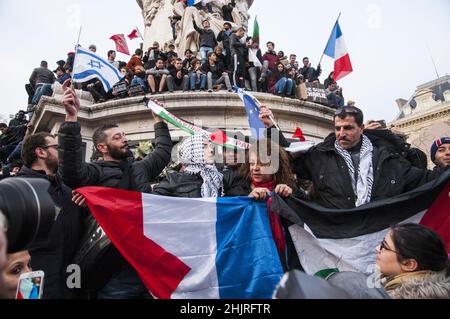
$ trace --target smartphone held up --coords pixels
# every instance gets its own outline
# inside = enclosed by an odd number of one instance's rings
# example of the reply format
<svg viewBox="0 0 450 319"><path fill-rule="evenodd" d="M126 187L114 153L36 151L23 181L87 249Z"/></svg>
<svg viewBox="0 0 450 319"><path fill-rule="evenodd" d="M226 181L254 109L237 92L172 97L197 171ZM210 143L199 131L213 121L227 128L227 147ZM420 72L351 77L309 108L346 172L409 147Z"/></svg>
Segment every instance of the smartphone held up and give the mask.
<svg viewBox="0 0 450 319"><path fill-rule="evenodd" d="M45 275L43 271L37 271L33 272L25 273L20 276L16 294L16 299L42 299L44 280L44 275Z"/></svg>

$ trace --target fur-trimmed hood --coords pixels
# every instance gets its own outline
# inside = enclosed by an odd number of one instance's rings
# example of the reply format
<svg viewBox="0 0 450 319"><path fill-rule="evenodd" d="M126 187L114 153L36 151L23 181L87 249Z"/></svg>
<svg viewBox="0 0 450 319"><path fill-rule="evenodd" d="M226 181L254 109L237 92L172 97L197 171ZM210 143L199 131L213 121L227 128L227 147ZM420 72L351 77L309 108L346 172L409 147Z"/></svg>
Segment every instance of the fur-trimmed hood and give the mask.
<svg viewBox="0 0 450 319"><path fill-rule="evenodd" d="M384 285L387 292L391 298L396 299L450 299L450 277L447 276L446 271L441 272L421 272L405 274L396 277L389 281Z"/></svg>

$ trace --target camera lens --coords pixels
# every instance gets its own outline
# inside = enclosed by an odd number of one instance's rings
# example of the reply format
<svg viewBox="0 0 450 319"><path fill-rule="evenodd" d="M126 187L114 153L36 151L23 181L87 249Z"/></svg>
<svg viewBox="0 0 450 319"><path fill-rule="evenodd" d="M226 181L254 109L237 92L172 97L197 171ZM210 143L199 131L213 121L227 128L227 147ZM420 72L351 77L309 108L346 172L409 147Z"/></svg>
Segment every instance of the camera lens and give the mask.
<svg viewBox="0 0 450 319"><path fill-rule="evenodd" d="M46 240L57 215L57 210L53 201L48 191L50 185L49 181L42 179L9 178L0 182L0 211L6 216L7 226L8 254L31 248L35 245Z"/></svg>

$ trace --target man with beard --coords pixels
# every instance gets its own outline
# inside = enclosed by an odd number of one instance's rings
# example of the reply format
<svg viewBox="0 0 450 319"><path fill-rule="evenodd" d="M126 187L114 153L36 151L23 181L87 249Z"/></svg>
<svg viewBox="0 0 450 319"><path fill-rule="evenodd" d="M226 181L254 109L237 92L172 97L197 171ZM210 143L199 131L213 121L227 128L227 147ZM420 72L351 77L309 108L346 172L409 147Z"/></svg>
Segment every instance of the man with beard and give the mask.
<svg viewBox="0 0 450 319"><path fill-rule="evenodd" d="M81 127L77 119L80 103L73 89L66 82L63 87L64 91L63 104L66 110L66 121L62 124L58 134L60 150L60 169L64 182L74 189L86 186L100 186L142 192L151 192L150 182L158 176L168 164L171 158L172 143L168 127L159 117L153 114L156 143L154 151L141 161L134 161L129 149L127 137L117 125L104 125L95 131L93 137L93 144L103 160L92 163L85 163L82 157L82 148ZM100 248L89 269L81 269L91 282L84 283L90 288L90 296L106 299L122 299L147 298L151 297L136 272L122 257L108 240L107 246ZM75 194L74 201L78 204L83 204L84 200L79 194ZM96 227L94 233L103 231ZM94 237L94 241L99 237Z"/></svg>
<svg viewBox="0 0 450 319"><path fill-rule="evenodd" d="M296 159L294 168L298 178L312 181L314 186L315 202L324 207L334 209L351 209L371 202L396 196L414 189L438 177L443 170L429 171L415 167L407 160L391 142L393 138L388 137L389 131L383 137L374 130L365 130L363 114L361 110L355 107L346 106L337 110L334 116L335 132L326 138L324 142L314 147Z"/></svg>
<svg viewBox="0 0 450 319"><path fill-rule="evenodd" d="M31 257L31 268L35 270L42 270L45 274L45 288L43 294L43 299L68 299L76 297L75 290L69 289L66 283L68 275L67 268L73 261L80 238L82 217L78 208L72 201L72 190L62 182L61 177L58 173L58 144L54 136L47 133L38 133L25 138L22 148L22 158L24 165L17 176L23 178L37 178L49 180L50 184L48 191L55 203L56 209L60 211L56 220L53 225L46 241L38 244L29 249Z"/></svg>

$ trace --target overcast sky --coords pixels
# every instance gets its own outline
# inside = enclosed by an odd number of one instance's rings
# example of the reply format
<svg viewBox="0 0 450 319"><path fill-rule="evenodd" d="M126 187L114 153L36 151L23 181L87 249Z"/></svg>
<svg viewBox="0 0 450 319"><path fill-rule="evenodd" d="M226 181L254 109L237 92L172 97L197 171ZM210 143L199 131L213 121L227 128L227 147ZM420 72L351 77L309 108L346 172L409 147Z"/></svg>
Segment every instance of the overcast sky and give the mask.
<svg viewBox="0 0 450 319"><path fill-rule="evenodd" d="M400 97L409 98L417 86L437 78L430 56L431 51L441 76L450 73L450 0L444 0L358 0L317 1L287 0L267 1L255 0L251 12L252 16L258 15L262 42L270 40L276 43L276 50L283 50L286 54L295 53L300 57L308 56L315 66L320 58L338 14L342 12L340 23L355 71L338 83L343 87L346 99L356 100L358 105L365 111L367 118L392 120L398 112L395 100ZM77 39L80 23L83 28L80 44L87 47L91 42L97 45L99 53L105 55L107 51L115 47L109 36L118 33L128 34L137 24L143 31L143 19L135 0L58 0L0 0L0 22L1 100L0 114L6 116L26 107L27 97L24 88L34 67L38 66L41 60L47 60L51 69L55 68L56 61L66 58L67 52L72 51ZM326 56L322 64L324 70L321 80L323 81L333 67L333 61ZM129 41L130 52L138 47L138 40ZM128 56L118 54L118 60L128 61Z"/></svg>

